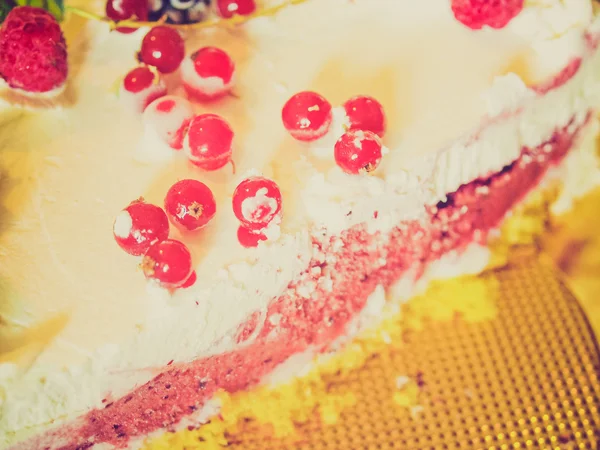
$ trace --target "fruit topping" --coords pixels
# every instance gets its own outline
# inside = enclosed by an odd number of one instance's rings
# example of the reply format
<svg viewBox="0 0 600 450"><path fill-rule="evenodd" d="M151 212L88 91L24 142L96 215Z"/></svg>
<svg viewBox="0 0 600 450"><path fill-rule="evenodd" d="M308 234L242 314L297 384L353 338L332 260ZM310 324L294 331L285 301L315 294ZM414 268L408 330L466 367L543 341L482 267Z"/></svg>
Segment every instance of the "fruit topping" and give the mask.
<svg viewBox="0 0 600 450"><path fill-rule="evenodd" d="M520 13L523 8L524 0L451 0L451 7L455 17L459 22L472 29L480 29L485 26L497 29L503 28L515 17Z"/></svg>
<svg viewBox="0 0 600 450"><path fill-rule="evenodd" d="M216 170L224 166L231 160L232 150L232 145L234 134L230 126L224 119L217 115L213 114L202 114L194 117L189 123L188 130L184 140L184 149L190 161L195 165L205 170L211 171Z"/></svg>
<svg viewBox="0 0 600 450"><path fill-rule="evenodd" d="M179 151L183 145L184 136L190 121L194 116L191 105L187 100L180 97L172 96L165 96L155 100L144 110L143 119L147 127L155 132L160 139L172 148Z"/></svg>
<svg viewBox="0 0 600 450"><path fill-rule="evenodd" d="M240 225L237 232L237 237L239 242L243 247L250 248L257 247L260 241L266 241L267 237L259 230L252 230L242 225Z"/></svg>
<svg viewBox="0 0 600 450"><path fill-rule="evenodd" d="M137 19L141 21L146 21L148 18L148 0L107 0L105 11L108 18L116 22L127 20ZM136 30L135 28L119 27L115 29L122 33L130 33Z"/></svg>
<svg viewBox="0 0 600 450"><path fill-rule="evenodd" d="M243 227L256 231L265 228L275 219L280 217L282 206L282 196L278 186L274 181L260 176L252 176L242 181L237 187L234 192L232 201L234 214L238 219Z"/></svg>
<svg viewBox="0 0 600 450"><path fill-rule="evenodd" d="M382 158L382 145L379 137L374 133L370 131L356 130L350 130L343 134L336 143L334 149L334 154L335 160L339 167L345 172L351 174L356 174L370 172L377 168Z"/></svg>
<svg viewBox="0 0 600 450"><path fill-rule="evenodd" d="M349 130L365 130L370 131L382 137L385 132L385 114L382 106L378 101L371 97L367 96L357 96L350 99L344 104L344 108L349 121Z"/></svg>
<svg viewBox="0 0 600 450"><path fill-rule="evenodd" d="M43 93L50 92L63 86L68 75L67 49L65 40L61 30L54 16L40 8L24 6L12 9L0 28L0 76L10 87L33 93Z"/></svg>
<svg viewBox="0 0 600 450"><path fill-rule="evenodd" d="M282 110L282 118L284 126L295 139L302 141L313 141L325 135L329 129L332 119L331 104L322 96L314 92L309 91L305 91L296 94L287 101Z"/></svg>
<svg viewBox="0 0 600 450"><path fill-rule="evenodd" d="M168 288L175 288L180 287L188 281L192 273L192 258L190 252L186 246L179 241L171 239L167 239L162 241L154 243L147 251L142 260L141 267L147 279L158 282L161 287Z"/></svg>
<svg viewBox="0 0 600 450"><path fill-rule="evenodd" d="M176 24L188 24L200 22L206 18L211 0L153 0L149 2L150 6L150 11L149 20L156 21L166 16L167 23Z"/></svg>
<svg viewBox="0 0 600 450"><path fill-rule="evenodd" d="M234 62L226 52L216 47L205 47L196 51L189 57L185 59L182 65L182 81L188 95L192 98L201 101L212 100L221 97L229 92L233 83L233 78L235 70Z"/></svg>
<svg viewBox="0 0 600 450"><path fill-rule="evenodd" d="M192 271L190 275L186 281L179 287L184 289L192 286L196 283L197 279L197 276L195 271Z"/></svg>
<svg viewBox="0 0 600 450"><path fill-rule="evenodd" d="M156 67L159 72L166 74L171 73L177 70L184 58L185 54L184 41L178 31L172 28L164 26L158 26L153 28L144 36L139 54L140 61L146 64Z"/></svg>
<svg viewBox="0 0 600 450"><path fill-rule="evenodd" d="M216 4L216 8L219 15L224 18L230 18L237 14L244 16L249 15L255 12L256 8L255 0L217 0Z"/></svg>
<svg viewBox="0 0 600 450"><path fill-rule="evenodd" d="M134 111L141 113L153 101L167 94L167 89L156 71L147 66L140 66L131 70L125 77L122 83L119 96L125 102L129 104Z"/></svg>
<svg viewBox="0 0 600 450"><path fill-rule="evenodd" d="M166 213L160 207L147 203L141 199L133 202L117 215L113 227L114 238L120 247L129 254L137 256L144 254L152 244L167 239L169 232L169 225Z"/></svg>
<svg viewBox="0 0 600 450"><path fill-rule="evenodd" d="M189 231L197 230L203 227L212 219L216 212L216 202L214 197L210 188L203 183L193 179L185 179L174 184L167 193L165 200L165 210L169 218L174 225Z"/></svg>

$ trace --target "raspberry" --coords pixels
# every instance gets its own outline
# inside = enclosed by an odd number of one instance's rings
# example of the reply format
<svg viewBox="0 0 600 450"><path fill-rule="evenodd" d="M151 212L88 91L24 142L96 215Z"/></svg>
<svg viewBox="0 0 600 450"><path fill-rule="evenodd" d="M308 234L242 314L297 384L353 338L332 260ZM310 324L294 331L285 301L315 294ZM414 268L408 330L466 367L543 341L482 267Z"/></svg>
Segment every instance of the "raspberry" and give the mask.
<svg viewBox="0 0 600 450"><path fill-rule="evenodd" d="M515 17L520 13L523 8L524 0L451 0L451 7L455 17L459 22L472 29L480 29L484 26L488 26L492 28L499 29L504 27Z"/></svg>
<svg viewBox="0 0 600 450"><path fill-rule="evenodd" d="M48 92L60 87L64 84L68 74L67 47L63 34L56 20L51 14L40 8L24 6L14 8L8 15L0 30L0 77L4 79L10 87L34 93Z"/></svg>

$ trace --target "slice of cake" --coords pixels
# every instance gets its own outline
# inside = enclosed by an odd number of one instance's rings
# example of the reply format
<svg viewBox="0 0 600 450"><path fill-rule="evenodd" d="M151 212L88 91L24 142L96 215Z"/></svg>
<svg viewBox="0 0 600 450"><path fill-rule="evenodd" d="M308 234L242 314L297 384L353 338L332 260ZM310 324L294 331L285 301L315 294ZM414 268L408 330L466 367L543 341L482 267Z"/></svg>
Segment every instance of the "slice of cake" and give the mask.
<svg viewBox="0 0 600 450"><path fill-rule="evenodd" d="M74 449L136 446L151 434L198 424L219 411L215 392L245 390L267 380L294 377L320 353L335 351L364 327L380 319L387 299L408 299L433 279L481 271L490 260L487 247L505 218L535 190L560 188L557 211L598 182L595 146L600 88L599 23L590 0L426 0L338 0L194 2L184 14L164 5L155 10L105 10L113 20L130 20L111 32L106 20L87 20L105 6L82 0L66 3L72 8L61 25L68 48L68 78L60 65L62 37L41 12L13 9L0 30L3 76L0 145L0 443L15 449ZM31 77L33 59L54 79ZM148 17L168 23L129 31ZM34 59L28 51L44 47L47 59ZM206 22L176 24L192 17ZM235 29L223 24L246 22Z"/></svg>

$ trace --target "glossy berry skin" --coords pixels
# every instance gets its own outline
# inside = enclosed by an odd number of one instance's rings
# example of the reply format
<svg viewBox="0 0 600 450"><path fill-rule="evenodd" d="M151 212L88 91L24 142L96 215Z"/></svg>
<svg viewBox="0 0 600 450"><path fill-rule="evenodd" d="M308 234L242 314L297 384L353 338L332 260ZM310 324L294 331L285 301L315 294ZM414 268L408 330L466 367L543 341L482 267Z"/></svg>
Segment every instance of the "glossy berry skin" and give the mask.
<svg viewBox="0 0 600 450"><path fill-rule="evenodd" d="M151 29L143 39L139 56L140 61L146 64L156 67L158 71L164 74L172 73L178 69L185 56L185 52L184 41L180 34L175 29L164 26L158 26Z"/></svg>
<svg viewBox="0 0 600 450"><path fill-rule="evenodd" d="M202 114L196 116L190 121L184 141L184 149L190 161L195 165L205 170L210 171L216 170L223 167L231 160L233 139L234 135L233 131L227 122L219 116L214 114Z"/></svg>
<svg viewBox="0 0 600 450"><path fill-rule="evenodd" d="M105 9L106 15L108 18L116 22L127 20L137 19L141 21L146 21L148 18L148 4L146 0L107 0ZM122 33L130 33L136 31L136 28L119 27L115 29Z"/></svg>
<svg viewBox="0 0 600 450"><path fill-rule="evenodd" d="M235 65L228 53L216 47L203 47L184 60L182 64L181 74L184 87L189 97L199 101L212 101L225 95L232 89L235 70Z"/></svg>
<svg viewBox="0 0 600 450"><path fill-rule="evenodd" d="M382 137L384 135L386 122L383 107L378 101L371 97L367 96L357 96L348 100L344 105L345 112L348 118L350 130L368 130Z"/></svg>
<svg viewBox="0 0 600 450"><path fill-rule="evenodd" d="M169 224L167 216L160 207L147 203L142 200L138 200L133 202L117 215L114 223L113 230L114 237L117 243L123 250L132 255L137 256L144 254L152 244L167 239L169 232Z"/></svg>
<svg viewBox="0 0 600 450"><path fill-rule="evenodd" d="M240 225L237 232L237 237L239 242L243 247L248 248L253 248L258 246L259 242L268 240L267 238L262 232L249 229L244 226Z"/></svg>
<svg viewBox="0 0 600 450"><path fill-rule="evenodd" d="M146 66L138 66L130 71L125 77L121 86L119 96L120 100L126 104L132 110L139 113L143 112L147 106L155 100L167 94L167 88L155 71Z"/></svg>
<svg viewBox="0 0 600 450"><path fill-rule="evenodd" d="M313 141L323 136L328 132L332 119L331 105L323 96L311 91L306 91L295 94L287 101L282 110L282 119L284 126L295 139L302 141Z"/></svg>
<svg viewBox="0 0 600 450"><path fill-rule="evenodd" d="M189 123L194 116L193 110L191 104L184 98L173 96L165 96L153 101L143 112L143 119L145 126L154 132L158 138L175 150L182 150L184 137Z"/></svg>
<svg viewBox="0 0 600 450"><path fill-rule="evenodd" d="M282 196L278 186L275 182L266 178L258 176L253 176L242 181L237 187L234 192L232 201L233 211L235 215L243 227L255 231L263 229L271 223L275 218L280 217L282 208Z"/></svg>
<svg viewBox="0 0 600 450"><path fill-rule="evenodd" d="M334 154L335 160L339 167L345 172L349 174L356 174L370 172L377 168L382 158L382 146L379 137L374 133L370 131L356 130L352 130L343 134L336 143L334 149Z"/></svg>
<svg viewBox="0 0 600 450"><path fill-rule="evenodd" d="M197 279L197 276L195 271L192 271L190 275L186 281L179 287L183 289L184 289L188 288L192 286L196 283Z"/></svg>
<svg viewBox="0 0 600 450"><path fill-rule="evenodd" d="M209 12L210 8L211 0L150 0L149 3L150 8L149 21L156 21L166 16L166 22L170 24L188 24L200 22L205 19Z"/></svg>
<svg viewBox="0 0 600 450"><path fill-rule="evenodd" d="M523 8L524 0L451 0L451 8L454 15L457 20L464 25L472 29L477 30L487 26L496 29L504 28L509 22L521 12Z"/></svg>
<svg viewBox="0 0 600 450"><path fill-rule="evenodd" d="M256 8L256 4L254 0L217 0L216 5L217 11L220 16L224 18L230 18L237 14L244 16L249 15L255 12Z"/></svg>
<svg viewBox="0 0 600 450"><path fill-rule="evenodd" d="M0 28L0 77L12 88L32 93L50 93L64 86L68 73L67 48L65 40L60 27L55 18L44 9L25 6L13 8L5 19Z"/></svg>
<svg viewBox="0 0 600 450"><path fill-rule="evenodd" d="M185 179L174 184L167 193L165 200L165 210L171 222L178 227L190 231L195 231L205 226L214 216L216 212L216 202L212 192L208 186L201 182L193 179Z"/></svg>
<svg viewBox="0 0 600 450"><path fill-rule="evenodd" d="M147 279L157 282L161 287L168 288L176 288L185 284L191 275L192 271L192 259L191 254L187 247L179 241L171 239L167 239L151 245L145 254L142 260L141 267Z"/></svg>

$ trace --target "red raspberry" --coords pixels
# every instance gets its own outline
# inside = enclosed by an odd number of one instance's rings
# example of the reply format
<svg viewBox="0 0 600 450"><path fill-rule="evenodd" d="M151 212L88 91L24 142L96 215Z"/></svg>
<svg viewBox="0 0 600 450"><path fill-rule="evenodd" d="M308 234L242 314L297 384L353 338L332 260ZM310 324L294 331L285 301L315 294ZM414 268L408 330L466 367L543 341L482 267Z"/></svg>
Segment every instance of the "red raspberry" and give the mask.
<svg viewBox="0 0 600 450"><path fill-rule="evenodd" d="M55 18L48 12L40 8L24 6L14 8L8 15L0 30L0 77L4 79L10 87L34 93L48 92L60 87L64 84L68 74L67 47L63 34Z"/></svg>
<svg viewBox="0 0 600 450"><path fill-rule="evenodd" d="M466 26L472 29L480 29L484 26L488 26L492 28L499 29L504 27L515 17L520 13L523 8L524 0L451 0L451 8L457 20Z"/></svg>

